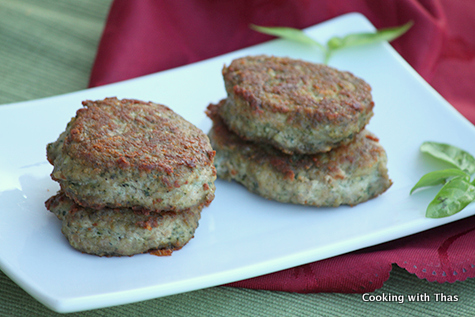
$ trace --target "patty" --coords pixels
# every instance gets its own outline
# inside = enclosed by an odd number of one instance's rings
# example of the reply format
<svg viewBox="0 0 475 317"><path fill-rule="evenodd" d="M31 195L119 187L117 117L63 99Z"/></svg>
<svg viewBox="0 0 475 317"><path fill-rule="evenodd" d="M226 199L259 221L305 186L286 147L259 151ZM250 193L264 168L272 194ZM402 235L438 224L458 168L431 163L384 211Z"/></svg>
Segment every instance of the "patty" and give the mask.
<svg viewBox="0 0 475 317"><path fill-rule="evenodd" d="M182 248L193 236L199 222L202 206L195 206L184 210L143 213L139 213L129 208L112 209L108 208L97 210L81 206L77 204L60 191L59 193L45 202L47 209L54 213L62 222L62 232L68 240L72 247L82 252L102 256L129 256L149 252L169 255L172 251Z"/></svg>
<svg viewBox="0 0 475 317"><path fill-rule="evenodd" d="M209 133L211 143L216 152L214 163L217 170L218 177L227 180L234 180L242 184L250 191L269 199L287 203L327 207L335 207L341 205L355 205L382 194L390 187L392 183L388 176L387 165L387 158L384 148L380 145L376 136L365 129L356 135L355 140L349 144L338 147L328 152L309 155L296 154L290 155L282 152L267 144L260 144L244 140L234 133L230 131L218 114L220 105L209 105L207 112L208 116L213 120L213 125Z"/></svg>
<svg viewBox="0 0 475 317"><path fill-rule="evenodd" d="M56 142L47 145L47 158L54 167L51 178L59 183L63 192L81 206L97 209L108 208L127 208L153 210L179 210L203 204L208 205L214 197L216 173L213 163L215 153L212 149L206 134L164 105L128 99L107 98L99 101L83 101L83 108L78 110Z"/></svg>
<svg viewBox="0 0 475 317"><path fill-rule="evenodd" d="M350 143L369 121L373 114L374 103L372 99L370 84L348 72L337 70L328 66L289 58L260 55L245 57L233 60L229 66L223 68L222 72L228 97L226 102L220 108L220 114L230 129L245 139L270 144L287 153L310 154L329 151L331 148Z"/></svg>

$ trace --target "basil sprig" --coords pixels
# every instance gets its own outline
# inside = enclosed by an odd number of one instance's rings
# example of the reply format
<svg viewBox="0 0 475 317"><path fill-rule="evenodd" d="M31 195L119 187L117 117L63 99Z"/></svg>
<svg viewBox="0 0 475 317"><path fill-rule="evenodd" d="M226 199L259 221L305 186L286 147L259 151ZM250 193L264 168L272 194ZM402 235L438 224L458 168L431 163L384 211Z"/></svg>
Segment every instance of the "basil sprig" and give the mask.
<svg viewBox="0 0 475 317"><path fill-rule="evenodd" d="M410 195L416 190L420 188L444 184L433 200L429 204L426 211L426 217L431 218L440 218L449 216L457 213L464 209L466 206L475 200L475 180L471 181L471 175L475 173L475 158L467 152L457 147L448 144L433 142L424 142L420 148L421 152L425 153L451 166L451 168L430 172L421 177L421 178L410 191Z"/></svg>
<svg viewBox="0 0 475 317"><path fill-rule="evenodd" d="M396 27L381 29L374 32L353 33L342 37L335 36L329 39L325 45L318 42L307 35L302 31L298 29L286 27L267 27L254 25L250 25L253 30L266 34L301 43L302 44L315 46L322 50L325 56L324 63L327 64L331 56L335 51L353 46L362 45L383 41L391 41L406 33L413 24L412 20L404 25Z"/></svg>

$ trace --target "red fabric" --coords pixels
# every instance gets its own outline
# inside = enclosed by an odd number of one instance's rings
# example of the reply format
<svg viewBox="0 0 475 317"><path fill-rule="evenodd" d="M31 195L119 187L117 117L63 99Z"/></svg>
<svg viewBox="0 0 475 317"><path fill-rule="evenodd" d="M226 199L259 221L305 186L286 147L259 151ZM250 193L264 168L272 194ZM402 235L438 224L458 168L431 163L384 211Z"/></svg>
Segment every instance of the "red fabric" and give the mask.
<svg viewBox="0 0 475 317"><path fill-rule="evenodd" d="M327 292L360 293L370 292L381 287L388 278L392 267L391 263L395 263L409 272L429 281L446 282L450 283L475 277L475 216L470 218L407 237L347 254L289 269L259 277L233 283L227 286L306 293L313 292Z"/></svg>
<svg viewBox="0 0 475 317"><path fill-rule="evenodd" d="M271 37L249 30L249 23L270 26L285 26L304 28L348 12L361 12L378 28L400 25L410 20L416 22L411 30L391 45L437 90L455 107L474 124L475 119L475 37L472 33L475 28L475 1L467 0L289 0L189 0L185 2L161 0L115 0L112 5L91 75L90 86L98 86L164 70L205 59L265 41ZM379 288L389 276L391 264L395 263L420 277L430 281L451 282L475 276L475 216L445 226L377 246L260 277L234 283L229 285L250 288L302 292L367 292Z"/></svg>

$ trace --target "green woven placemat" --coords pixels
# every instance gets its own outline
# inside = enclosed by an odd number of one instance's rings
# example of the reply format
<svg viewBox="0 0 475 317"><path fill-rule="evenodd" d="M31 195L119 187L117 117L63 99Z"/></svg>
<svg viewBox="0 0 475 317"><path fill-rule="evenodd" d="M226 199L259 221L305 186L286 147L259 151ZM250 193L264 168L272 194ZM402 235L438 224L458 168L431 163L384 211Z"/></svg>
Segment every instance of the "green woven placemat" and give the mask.
<svg viewBox="0 0 475 317"><path fill-rule="evenodd" d="M66 0L0 0L0 103L14 102L56 95L87 88L90 71L111 1L107 0L84 1Z"/></svg>
<svg viewBox="0 0 475 317"><path fill-rule="evenodd" d="M66 93L86 88L96 50L111 0L0 0L0 104L39 98ZM224 287L217 287L126 305L71 314L69 316L471 316L475 315L475 305L472 300L475 293L475 279L449 284L428 283L394 265L391 277L383 288L371 294L382 300L390 295L404 297L404 303L393 301L365 302L360 294L301 294L253 290ZM52 316L59 315L49 310L21 289L0 271L0 316ZM427 293L431 301L408 302L408 296ZM458 302L436 301L435 294L454 295L458 297Z"/></svg>

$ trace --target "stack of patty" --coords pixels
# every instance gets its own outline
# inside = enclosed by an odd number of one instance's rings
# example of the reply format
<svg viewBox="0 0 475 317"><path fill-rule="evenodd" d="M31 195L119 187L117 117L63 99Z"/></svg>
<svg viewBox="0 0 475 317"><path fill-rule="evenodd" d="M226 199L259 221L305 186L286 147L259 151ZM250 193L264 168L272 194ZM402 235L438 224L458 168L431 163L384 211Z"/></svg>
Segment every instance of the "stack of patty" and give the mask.
<svg viewBox="0 0 475 317"><path fill-rule="evenodd" d="M215 161L218 177L239 182L253 192L266 198L288 203L319 206L355 205L377 196L387 190L392 184L388 177L386 153L375 135L364 128L374 113L370 85L348 72L343 72L327 66L289 58L260 55L238 58L222 70L228 97L217 104L211 104L206 112L213 122L213 126L208 135L216 154Z"/></svg>
<svg viewBox="0 0 475 317"><path fill-rule="evenodd" d="M47 159L54 167L51 177L60 184L60 192L46 201L46 207L62 221L62 231L73 247L83 252L103 256L113 256L130 255L147 252L166 255L182 247L193 237L203 207L209 205L214 198L216 171L213 164L215 154L210 145L208 137L199 129L164 105L127 99L107 98L99 101L84 101L83 106L56 141L47 145Z"/></svg>

